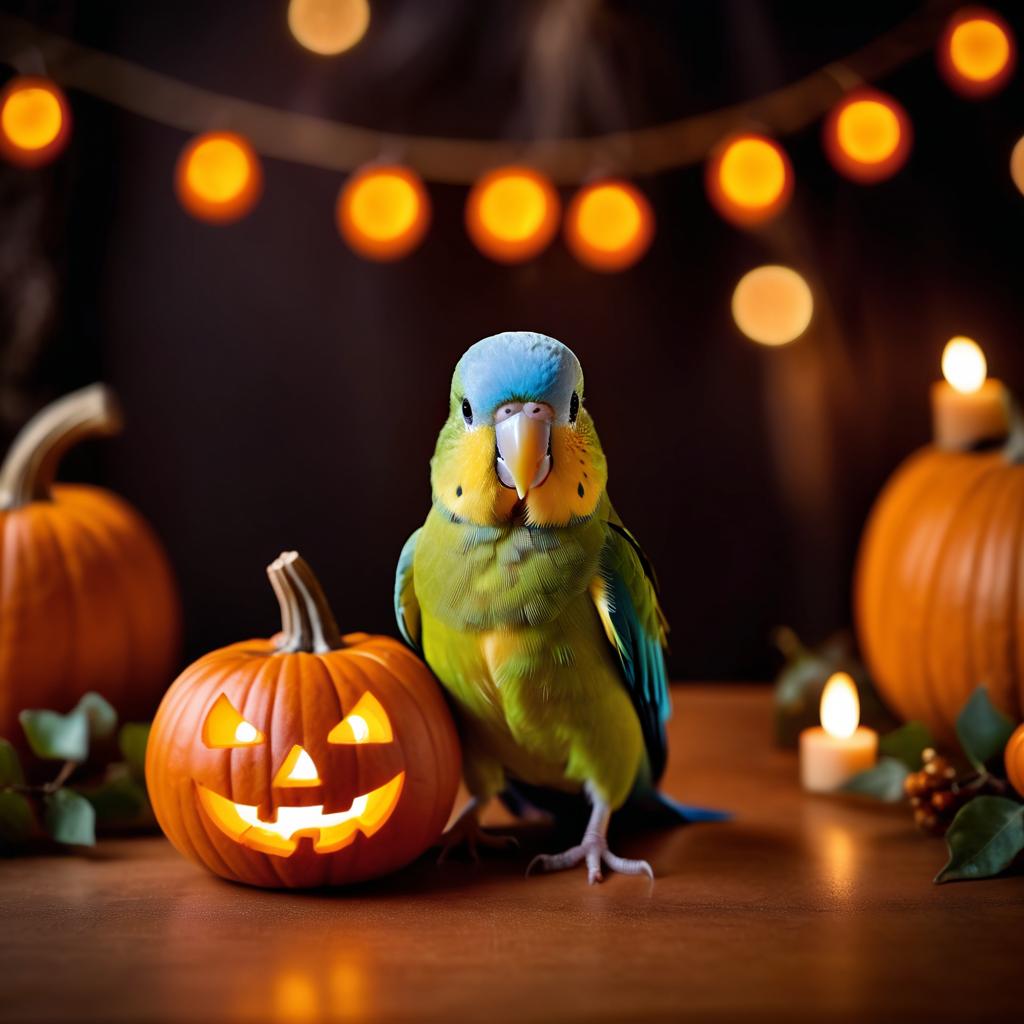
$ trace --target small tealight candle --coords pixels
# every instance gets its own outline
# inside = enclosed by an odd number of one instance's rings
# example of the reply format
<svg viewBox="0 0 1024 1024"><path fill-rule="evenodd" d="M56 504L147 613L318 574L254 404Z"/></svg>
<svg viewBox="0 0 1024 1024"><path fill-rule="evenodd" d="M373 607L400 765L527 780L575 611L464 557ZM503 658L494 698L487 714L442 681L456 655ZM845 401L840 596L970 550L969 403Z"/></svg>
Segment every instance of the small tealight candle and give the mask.
<svg viewBox="0 0 1024 1024"><path fill-rule="evenodd" d="M1010 426L1009 397L1005 387L1000 381L987 377L987 363L982 349L969 337L955 337L946 344L942 358L942 371L946 380L935 382L932 387L932 401L934 440L937 447L951 451L968 450L986 442L999 442L1006 438Z"/></svg>
<svg viewBox="0 0 1024 1024"><path fill-rule="evenodd" d="M838 672L830 677L823 690L820 707L821 726L804 730L800 735L799 748L801 784L809 792L831 792L836 790L853 776L874 766L877 757L878 735L874 730L859 725L860 710L858 693L854 681L847 673Z"/></svg>

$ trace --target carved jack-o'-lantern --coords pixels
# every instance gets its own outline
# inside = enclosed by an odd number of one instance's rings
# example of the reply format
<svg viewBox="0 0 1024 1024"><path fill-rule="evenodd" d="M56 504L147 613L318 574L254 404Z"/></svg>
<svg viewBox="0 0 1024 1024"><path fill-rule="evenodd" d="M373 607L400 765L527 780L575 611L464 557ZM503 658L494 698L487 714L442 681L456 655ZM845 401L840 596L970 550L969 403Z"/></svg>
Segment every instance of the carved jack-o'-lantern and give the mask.
<svg viewBox="0 0 1024 1024"><path fill-rule="evenodd" d="M357 634L341 636L310 567L294 553L287 553L267 569L281 606L283 630L276 638L238 643L206 655L184 671L169 690L153 723L145 770L154 810L161 827L179 850L226 878L264 886L306 887L349 883L393 871L420 855L441 833L454 800L460 769L458 741L451 718L434 678L420 660L394 639Z"/></svg>

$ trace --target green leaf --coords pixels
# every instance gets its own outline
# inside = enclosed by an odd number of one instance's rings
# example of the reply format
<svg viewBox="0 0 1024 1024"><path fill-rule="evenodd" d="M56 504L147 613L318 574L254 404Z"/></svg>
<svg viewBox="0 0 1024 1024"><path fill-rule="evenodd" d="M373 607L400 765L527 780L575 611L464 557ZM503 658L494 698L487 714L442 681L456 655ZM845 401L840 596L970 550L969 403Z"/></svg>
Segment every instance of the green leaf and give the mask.
<svg viewBox="0 0 1024 1024"><path fill-rule="evenodd" d="M903 762L893 757L882 757L874 767L852 777L840 788L840 792L868 796L884 802L894 803L900 801L904 796L903 783L910 771Z"/></svg>
<svg viewBox="0 0 1024 1024"><path fill-rule="evenodd" d="M20 712L19 719L30 746L36 755L45 759L84 762L88 755L89 722L85 713L77 709L66 715L47 710L24 710Z"/></svg>
<svg viewBox="0 0 1024 1024"><path fill-rule="evenodd" d="M133 775L140 780L144 779L145 769L145 757L150 727L150 723L137 723L133 722L123 724L119 734L119 744L121 752Z"/></svg>
<svg viewBox="0 0 1024 1024"><path fill-rule="evenodd" d="M21 843L31 835L33 824L33 818L30 804L23 794L12 792L0 792L0 849Z"/></svg>
<svg viewBox="0 0 1024 1024"><path fill-rule="evenodd" d="M145 788L128 771L127 766L117 766L123 769L121 773L113 773L103 783L80 791L93 807L98 821L103 824L120 823L132 823L144 816L148 808L148 803Z"/></svg>
<svg viewBox="0 0 1024 1024"><path fill-rule="evenodd" d="M977 796L960 809L946 833L946 839L950 854L948 862L935 879L936 883L958 880L980 879L994 876L1009 866L1024 848L1024 805L1004 797Z"/></svg>
<svg viewBox="0 0 1024 1024"><path fill-rule="evenodd" d="M117 725L118 717L117 712L109 702L98 693L94 692L88 692L79 701L75 710L85 714L88 721L89 736L93 739L105 739L113 735Z"/></svg>
<svg viewBox="0 0 1024 1024"><path fill-rule="evenodd" d="M991 762L998 761L1015 727L1011 719L993 705L986 688L980 685L972 694L957 717L956 730L962 749L974 766L980 770Z"/></svg>
<svg viewBox="0 0 1024 1024"><path fill-rule="evenodd" d="M879 754L897 759L912 770L920 769L922 762L922 753L925 749L935 746L934 740L927 726L918 721L913 721L879 738Z"/></svg>
<svg viewBox="0 0 1024 1024"><path fill-rule="evenodd" d="M44 818L47 830L54 840L61 843L75 845L95 845L95 812L89 801L72 789L60 789L46 796L44 801L45 809Z"/></svg>
<svg viewBox="0 0 1024 1024"><path fill-rule="evenodd" d="M24 777L19 757L14 747L9 741L0 739L0 786L24 783Z"/></svg>

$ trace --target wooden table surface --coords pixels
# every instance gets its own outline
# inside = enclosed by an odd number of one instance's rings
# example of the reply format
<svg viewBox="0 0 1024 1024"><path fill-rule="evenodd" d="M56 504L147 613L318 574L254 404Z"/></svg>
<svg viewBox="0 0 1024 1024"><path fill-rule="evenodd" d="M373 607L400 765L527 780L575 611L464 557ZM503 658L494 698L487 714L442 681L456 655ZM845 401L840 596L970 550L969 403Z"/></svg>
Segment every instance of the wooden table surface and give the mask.
<svg viewBox="0 0 1024 1024"><path fill-rule="evenodd" d="M690 802L731 808L736 820L631 839L617 852L650 858L658 881L613 876L601 886L587 887L583 871L523 879L525 861L546 839L536 828L522 831L525 850L511 857L436 866L431 858L388 880L338 893L295 894L259 891L224 883L180 858L162 838L108 841L86 854L0 861L0 1021L118 1021L350 1020L631 1021L679 1019L1019 1020L1022 1016L1020 937L1024 928L1024 877L935 887L930 880L944 860L944 844L915 833L907 810L804 795L797 788L795 757L771 748L770 696L766 688L678 687L666 791Z"/></svg>

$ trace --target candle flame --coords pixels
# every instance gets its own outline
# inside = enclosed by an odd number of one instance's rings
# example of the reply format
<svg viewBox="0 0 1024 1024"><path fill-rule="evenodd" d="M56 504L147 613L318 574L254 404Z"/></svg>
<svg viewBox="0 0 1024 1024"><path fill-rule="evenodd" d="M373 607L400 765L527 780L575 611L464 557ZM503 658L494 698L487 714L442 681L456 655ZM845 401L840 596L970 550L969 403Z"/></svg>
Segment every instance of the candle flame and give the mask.
<svg viewBox="0 0 1024 1024"><path fill-rule="evenodd" d="M978 391L984 383L987 375L987 362L981 347L972 339L961 335L951 339L946 345L943 351L941 365L943 374L948 383L957 391L966 394Z"/></svg>
<svg viewBox="0 0 1024 1024"><path fill-rule="evenodd" d="M820 717L822 726L828 735L837 739L848 739L855 733L859 724L860 710L858 691L852 678L846 672L837 672L830 677L823 689L820 706Z"/></svg>

